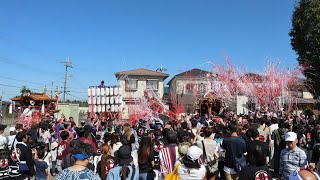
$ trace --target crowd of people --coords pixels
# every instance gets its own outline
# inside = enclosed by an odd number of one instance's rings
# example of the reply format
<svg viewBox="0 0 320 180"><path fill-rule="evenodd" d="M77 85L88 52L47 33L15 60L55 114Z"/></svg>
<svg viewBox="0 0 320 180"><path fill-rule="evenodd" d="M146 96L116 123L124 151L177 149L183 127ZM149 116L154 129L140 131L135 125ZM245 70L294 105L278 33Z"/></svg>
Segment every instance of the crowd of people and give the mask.
<svg viewBox="0 0 320 180"><path fill-rule="evenodd" d="M58 180L75 179L141 180L168 179L174 176L180 179L194 179L259 180L276 178L281 179L304 178L319 179L318 173L320 169L319 159L320 155L320 121L313 116L308 118L302 114L294 116L279 117L272 115L258 113L245 116L239 116L229 113L223 117L190 115L179 121L165 121L155 118L151 120L137 120L132 124L114 125L116 121L107 121L99 116L81 121L78 126L72 117L59 119L52 118L32 125L30 129L23 129L23 124L16 124L14 128L0 125L0 179L26 179L47 180L53 177ZM9 129L10 135L4 136L4 129Z"/></svg>

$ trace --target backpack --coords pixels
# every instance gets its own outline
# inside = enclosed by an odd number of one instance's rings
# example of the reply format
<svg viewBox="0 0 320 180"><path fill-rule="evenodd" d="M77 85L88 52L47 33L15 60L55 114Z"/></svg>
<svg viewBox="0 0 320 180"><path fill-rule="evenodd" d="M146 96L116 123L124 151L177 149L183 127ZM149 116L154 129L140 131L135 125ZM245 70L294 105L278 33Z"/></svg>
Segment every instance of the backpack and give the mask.
<svg viewBox="0 0 320 180"><path fill-rule="evenodd" d="M286 148L286 144L285 137L286 132L283 133L283 134L279 132L280 138L279 148L281 149L285 149Z"/></svg>

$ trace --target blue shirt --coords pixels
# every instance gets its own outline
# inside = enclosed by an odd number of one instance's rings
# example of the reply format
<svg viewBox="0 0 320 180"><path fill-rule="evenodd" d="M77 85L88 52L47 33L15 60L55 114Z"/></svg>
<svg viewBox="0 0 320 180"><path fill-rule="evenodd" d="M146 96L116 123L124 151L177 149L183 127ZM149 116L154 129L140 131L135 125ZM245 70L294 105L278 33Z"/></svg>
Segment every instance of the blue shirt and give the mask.
<svg viewBox="0 0 320 180"><path fill-rule="evenodd" d="M84 170L78 171L72 171L67 168L65 169L59 173L56 179L57 180L90 180L101 180L100 176L97 174L93 172L87 168L82 169Z"/></svg>
<svg viewBox="0 0 320 180"><path fill-rule="evenodd" d="M35 169L36 167L35 177L40 178L46 178L46 174L45 169L49 168L48 167L48 165L45 161L41 161L35 160Z"/></svg>
<svg viewBox="0 0 320 180"><path fill-rule="evenodd" d="M121 180L120 173L122 166L117 165L117 166L111 169L108 174L106 179L109 180L109 179L112 180ZM138 180L139 178L139 170L136 166L135 168L135 172L133 180ZM133 173L133 170L131 165L129 165L128 168L130 169L130 173L129 173L127 178L126 178L127 180L131 180L131 177Z"/></svg>

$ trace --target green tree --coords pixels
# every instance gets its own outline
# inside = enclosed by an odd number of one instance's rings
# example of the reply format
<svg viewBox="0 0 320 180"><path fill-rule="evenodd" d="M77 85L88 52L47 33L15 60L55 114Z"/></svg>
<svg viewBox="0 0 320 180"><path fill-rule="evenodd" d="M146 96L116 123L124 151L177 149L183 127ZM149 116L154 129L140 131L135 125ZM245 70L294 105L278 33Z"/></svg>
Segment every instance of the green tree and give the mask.
<svg viewBox="0 0 320 180"><path fill-rule="evenodd" d="M289 34L291 37L291 44L293 48L296 52L298 56L297 60L303 68L303 73L307 79L306 83L314 97L317 98L320 96L320 0L299 0L295 6L292 18L292 28Z"/></svg>
<svg viewBox="0 0 320 180"><path fill-rule="evenodd" d="M32 91L25 86L22 86L22 88L20 90L21 95L24 95L28 93L32 93L30 92Z"/></svg>

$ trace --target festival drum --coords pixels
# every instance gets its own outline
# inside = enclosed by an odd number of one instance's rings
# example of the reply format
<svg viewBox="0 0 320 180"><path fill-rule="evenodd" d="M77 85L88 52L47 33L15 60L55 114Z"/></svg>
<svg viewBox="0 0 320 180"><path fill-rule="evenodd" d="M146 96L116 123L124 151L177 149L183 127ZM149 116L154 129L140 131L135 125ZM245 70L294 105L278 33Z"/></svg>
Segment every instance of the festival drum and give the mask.
<svg viewBox="0 0 320 180"><path fill-rule="evenodd" d="M102 104L100 103L101 101L101 97L99 96L95 97L97 98L97 100L96 104Z"/></svg>
<svg viewBox="0 0 320 180"><path fill-rule="evenodd" d="M115 103L113 104L118 104L119 102L119 97L117 96L114 97L115 101L114 99Z"/></svg>
<svg viewBox="0 0 320 180"><path fill-rule="evenodd" d="M110 104L114 104L114 97L112 95L110 98Z"/></svg>
<svg viewBox="0 0 320 180"><path fill-rule="evenodd" d="M120 86L118 89L118 94L121 95L122 95L122 88Z"/></svg>
<svg viewBox="0 0 320 180"><path fill-rule="evenodd" d="M106 100L105 104L109 104L110 103L109 100L111 98L107 97L106 96Z"/></svg>
<svg viewBox="0 0 320 180"><path fill-rule="evenodd" d="M96 96L100 96L101 93L100 88L96 88Z"/></svg>
<svg viewBox="0 0 320 180"><path fill-rule="evenodd" d="M111 105L111 112L115 112L115 106L113 105Z"/></svg>
<svg viewBox="0 0 320 180"><path fill-rule="evenodd" d="M118 94L118 87L115 87L114 90L114 95L117 96Z"/></svg>
<svg viewBox="0 0 320 180"><path fill-rule="evenodd" d="M101 104L106 104L106 98L107 97L103 96L101 98Z"/></svg>
<svg viewBox="0 0 320 180"><path fill-rule="evenodd" d="M107 86L105 89L105 95L108 96L110 95L110 90Z"/></svg>
<svg viewBox="0 0 320 180"><path fill-rule="evenodd" d="M95 104L93 105L97 104L97 98L96 97L92 97L92 104Z"/></svg>
<svg viewBox="0 0 320 180"><path fill-rule="evenodd" d="M88 88L88 96L91 96L91 88Z"/></svg>
<svg viewBox="0 0 320 180"><path fill-rule="evenodd" d="M106 106L105 105L101 105L101 112L106 112Z"/></svg>
<svg viewBox="0 0 320 180"><path fill-rule="evenodd" d="M93 87L91 89L91 96L95 96L96 94L96 89L97 88Z"/></svg>
<svg viewBox="0 0 320 180"><path fill-rule="evenodd" d="M100 88L100 94L101 96L105 96L105 88Z"/></svg>
<svg viewBox="0 0 320 180"><path fill-rule="evenodd" d="M119 95L119 104L122 104L122 100L123 100L121 95L120 97Z"/></svg>
<svg viewBox="0 0 320 180"><path fill-rule="evenodd" d="M109 91L110 96L113 96L114 94L114 88L112 87L110 87L110 93Z"/></svg>

